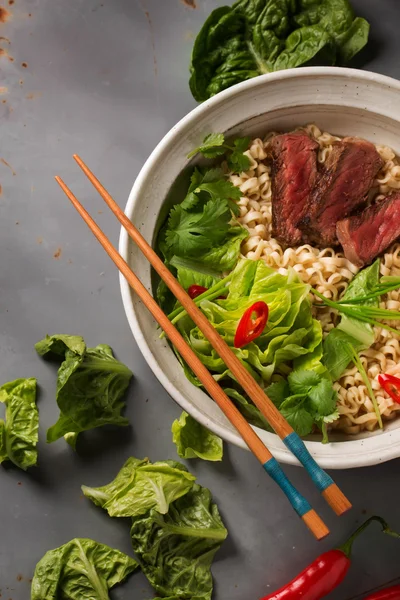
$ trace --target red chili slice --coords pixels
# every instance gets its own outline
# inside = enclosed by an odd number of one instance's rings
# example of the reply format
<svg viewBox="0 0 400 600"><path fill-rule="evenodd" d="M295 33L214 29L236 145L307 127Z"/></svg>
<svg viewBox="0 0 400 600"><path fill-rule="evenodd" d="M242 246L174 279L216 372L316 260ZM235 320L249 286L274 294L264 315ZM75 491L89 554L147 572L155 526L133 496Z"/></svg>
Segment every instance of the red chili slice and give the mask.
<svg viewBox="0 0 400 600"><path fill-rule="evenodd" d="M188 289L188 293L191 299L194 299L205 292L208 291L208 288L199 285L193 284ZM218 299L226 299L227 297L222 295L217 298Z"/></svg>
<svg viewBox="0 0 400 600"><path fill-rule="evenodd" d="M193 284L188 289L188 293L191 299L194 299L208 290L208 288L199 285Z"/></svg>
<svg viewBox="0 0 400 600"><path fill-rule="evenodd" d="M236 348L240 348L246 345L261 335L267 322L269 312L268 305L262 301L258 301L248 308L243 315L238 324L234 340L234 345Z"/></svg>
<svg viewBox="0 0 400 600"><path fill-rule="evenodd" d="M400 379L391 375L384 374L378 376L378 380L380 384L383 388L391 397L394 401L400 404Z"/></svg>

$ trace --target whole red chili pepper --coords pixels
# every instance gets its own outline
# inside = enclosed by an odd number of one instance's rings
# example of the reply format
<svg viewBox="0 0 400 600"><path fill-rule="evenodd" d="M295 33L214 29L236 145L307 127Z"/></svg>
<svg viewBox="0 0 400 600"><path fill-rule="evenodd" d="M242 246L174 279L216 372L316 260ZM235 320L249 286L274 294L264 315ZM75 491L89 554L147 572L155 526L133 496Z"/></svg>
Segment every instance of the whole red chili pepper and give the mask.
<svg viewBox="0 0 400 600"><path fill-rule="evenodd" d="M378 375L378 380L380 384L383 388L391 397L395 402L400 403L400 379L394 376L386 374Z"/></svg>
<svg viewBox="0 0 400 600"><path fill-rule="evenodd" d="M234 346L237 348L241 348L255 339L260 336L264 329L268 319L269 310L267 304L262 301L257 301L246 310L241 318L237 327L234 339Z"/></svg>
<svg viewBox="0 0 400 600"><path fill-rule="evenodd" d="M396 585L373 593L364 598L364 600L400 600L400 585Z"/></svg>
<svg viewBox="0 0 400 600"><path fill-rule="evenodd" d="M323 553L290 582L279 590L265 597L261 600L319 600L327 595L341 583L346 575L351 563L350 556L353 543L356 538L372 521L378 521L381 525L384 533L398 537L400 536L390 530L386 522L380 517L376 516L372 516L354 532L345 544L339 548Z"/></svg>

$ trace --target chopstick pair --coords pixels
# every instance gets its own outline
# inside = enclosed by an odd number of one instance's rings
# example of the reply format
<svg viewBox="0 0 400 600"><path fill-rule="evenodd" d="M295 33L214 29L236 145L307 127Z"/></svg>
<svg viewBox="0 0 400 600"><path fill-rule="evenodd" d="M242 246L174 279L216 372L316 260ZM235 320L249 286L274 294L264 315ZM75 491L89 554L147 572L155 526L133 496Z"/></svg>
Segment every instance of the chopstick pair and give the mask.
<svg viewBox="0 0 400 600"><path fill-rule="evenodd" d="M96 177L78 156L74 155L75 160L141 251L214 348L252 400L288 448L305 468L317 488L337 515L341 515L351 508L351 504L331 478L320 468L307 449L304 443L284 418L275 406L196 305ZM328 535L329 530L310 504L293 486L274 457L233 403L218 384L128 265L61 178L57 176L56 180L83 219L130 285L140 298L183 358L199 379L229 420L238 431L247 445L273 480L277 483L287 497L295 511L302 519L318 540Z"/></svg>

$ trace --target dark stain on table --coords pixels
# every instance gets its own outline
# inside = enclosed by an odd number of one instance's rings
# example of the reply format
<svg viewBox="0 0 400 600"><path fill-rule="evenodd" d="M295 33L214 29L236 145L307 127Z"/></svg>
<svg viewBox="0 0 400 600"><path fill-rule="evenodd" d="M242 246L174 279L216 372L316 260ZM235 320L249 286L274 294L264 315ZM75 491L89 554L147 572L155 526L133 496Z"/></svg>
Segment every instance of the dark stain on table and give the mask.
<svg viewBox="0 0 400 600"><path fill-rule="evenodd" d="M23 68L27 68L28 66L29 65L25 62L22 62L21 65Z"/></svg>
<svg viewBox="0 0 400 600"><path fill-rule="evenodd" d="M189 7L193 9L195 9L197 8L196 1L194 0L181 0L185 6Z"/></svg>
<svg viewBox="0 0 400 600"><path fill-rule="evenodd" d="M0 162L5 166L9 168L12 172L12 175L15 176L16 174L16 173L12 167L4 158L0 158Z"/></svg>
<svg viewBox="0 0 400 600"><path fill-rule="evenodd" d="M11 14L8 10L3 7L0 6L0 23L6 23L10 17L11 15Z"/></svg>

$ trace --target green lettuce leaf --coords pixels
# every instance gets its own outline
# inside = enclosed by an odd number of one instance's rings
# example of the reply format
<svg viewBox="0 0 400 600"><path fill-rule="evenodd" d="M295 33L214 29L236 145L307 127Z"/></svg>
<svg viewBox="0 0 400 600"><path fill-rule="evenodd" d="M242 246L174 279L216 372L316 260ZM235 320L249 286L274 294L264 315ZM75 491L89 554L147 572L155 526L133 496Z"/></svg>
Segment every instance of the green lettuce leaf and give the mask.
<svg viewBox="0 0 400 600"><path fill-rule="evenodd" d="M47 358L57 359L64 358L67 351L69 350L80 356L83 356L86 350L86 345L82 336L62 334L56 334L51 336L46 335L44 339L35 344L35 349L40 356Z"/></svg>
<svg viewBox="0 0 400 600"><path fill-rule="evenodd" d="M6 405L6 422L0 419L0 463L7 460L24 470L37 464L37 450L39 419L38 411L36 405L36 378L20 379L7 383L0 387L0 401Z"/></svg>
<svg viewBox="0 0 400 600"><path fill-rule="evenodd" d="M226 537L227 532L221 520L217 507L213 502L209 490L196 484L187 494L170 505L169 512L163 516L154 509L142 517L132 519L131 538L134 551L138 557L144 574L160 596L167 597L189 598L199 600L210 600L213 586L210 566L215 554Z"/></svg>
<svg viewBox="0 0 400 600"><path fill-rule="evenodd" d="M120 414L125 406L122 398L129 384L132 373L126 366L114 358L111 348L103 344L93 348L84 348L84 341L78 336L56 336L48 337L36 345L37 352L45 357L50 352L61 358L63 351L65 359L58 371L56 399L60 410L60 416L56 424L47 431L47 442L53 442L66 435L68 443L75 447L77 436L80 432L109 424L127 426L130 422Z"/></svg>
<svg viewBox="0 0 400 600"><path fill-rule="evenodd" d="M305 65L316 64L332 65L337 62L344 64L363 48L368 41L369 25L363 18L356 18L348 0L316 0L306 1L284 0L239 0L230 7L226 6L215 9L207 19L195 40L191 60L189 85L194 98L200 102L237 83L264 73Z"/></svg>
<svg viewBox="0 0 400 600"><path fill-rule="evenodd" d="M177 452L180 457L185 459L198 458L210 461L218 461L222 460L223 452L223 443L221 438L210 431L199 423L184 411L179 418L173 422L172 427L173 441L177 448Z"/></svg>
<svg viewBox="0 0 400 600"><path fill-rule="evenodd" d="M148 459L140 460L130 457L114 480L110 484L97 488L82 486L83 493L96 504L104 508L111 517L136 517L144 514L153 509L157 510L161 515L168 512L170 504L190 491L196 478L180 463L173 461L161 461L151 464Z"/></svg>
<svg viewBox="0 0 400 600"><path fill-rule="evenodd" d="M119 551L89 539L76 538L58 548L47 552L36 566L31 588L31 600L51 600L55 599L82 600L109 600L108 590L125 580L139 566L135 560Z"/></svg>

